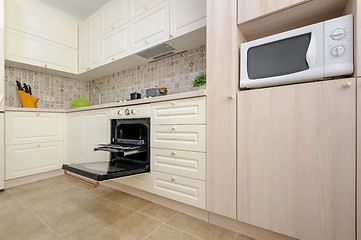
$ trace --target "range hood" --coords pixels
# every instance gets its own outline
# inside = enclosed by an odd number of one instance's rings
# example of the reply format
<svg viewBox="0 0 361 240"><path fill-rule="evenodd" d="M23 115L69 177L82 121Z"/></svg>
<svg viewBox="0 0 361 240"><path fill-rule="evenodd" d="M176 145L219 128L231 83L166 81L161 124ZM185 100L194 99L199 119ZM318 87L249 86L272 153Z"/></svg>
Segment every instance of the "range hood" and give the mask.
<svg viewBox="0 0 361 240"><path fill-rule="evenodd" d="M169 57L182 52L187 51L183 48L175 45L171 45L167 42L163 42L152 47L146 49L135 54L139 56L146 59L148 62L152 62L165 58Z"/></svg>

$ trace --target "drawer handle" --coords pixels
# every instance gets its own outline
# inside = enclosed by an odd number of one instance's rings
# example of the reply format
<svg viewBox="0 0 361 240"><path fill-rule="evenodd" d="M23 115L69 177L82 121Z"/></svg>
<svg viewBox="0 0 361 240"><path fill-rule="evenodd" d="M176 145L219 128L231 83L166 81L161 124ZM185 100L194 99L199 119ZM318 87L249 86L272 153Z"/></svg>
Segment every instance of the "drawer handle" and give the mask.
<svg viewBox="0 0 361 240"><path fill-rule="evenodd" d="M175 105L176 104L175 101L172 101L172 105Z"/></svg>
<svg viewBox="0 0 361 240"><path fill-rule="evenodd" d="M346 88L350 88L352 86L352 82L351 81L347 81L344 85L343 87Z"/></svg>
<svg viewBox="0 0 361 240"><path fill-rule="evenodd" d="M115 59L113 56L112 58L113 62Z"/></svg>
<svg viewBox="0 0 361 240"><path fill-rule="evenodd" d="M171 155L174 156L177 154L174 152L172 152Z"/></svg>
<svg viewBox="0 0 361 240"><path fill-rule="evenodd" d="M169 37L172 38L175 36L172 34L170 34Z"/></svg>
<svg viewBox="0 0 361 240"><path fill-rule="evenodd" d="M78 181L93 187L97 187L99 184L99 182L94 182L96 183L89 182L82 179L76 177L72 175L70 175L66 172L68 171L64 171L64 173L66 176Z"/></svg>
<svg viewBox="0 0 361 240"><path fill-rule="evenodd" d="M171 180L173 182L177 179L174 177L172 177Z"/></svg>
<svg viewBox="0 0 361 240"><path fill-rule="evenodd" d="M145 43L148 44L150 42L147 40L145 40Z"/></svg>
<svg viewBox="0 0 361 240"><path fill-rule="evenodd" d="M47 66L47 64L44 64L45 69Z"/></svg>
<svg viewBox="0 0 361 240"><path fill-rule="evenodd" d="M38 147L40 147L40 144L35 145Z"/></svg>
<svg viewBox="0 0 361 240"><path fill-rule="evenodd" d="M40 115L40 113L35 113L37 114L35 115L39 117Z"/></svg>
<svg viewBox="0 0 361 240"><path fill-rule="evenodd" d="M229 96L228 99L231 100L233 99L233 96Z"/></svg>
<svg viewBox="0 0 361 240"><path fill-rule="evenodd" d="M172 127L173 132L176 128L174 127Z"/></svg>

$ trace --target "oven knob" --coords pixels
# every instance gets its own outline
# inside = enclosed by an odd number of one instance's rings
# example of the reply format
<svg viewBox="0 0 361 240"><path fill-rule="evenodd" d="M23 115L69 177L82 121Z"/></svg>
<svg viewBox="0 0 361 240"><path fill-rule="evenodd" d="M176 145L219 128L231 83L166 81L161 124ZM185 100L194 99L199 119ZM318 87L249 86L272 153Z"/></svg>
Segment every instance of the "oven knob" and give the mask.
<svg viewBox="0 0 361 240"><path fill-rule="evenodd" d="M346 51L346 48L343 46L341 45L340 45L333 47L331 50L331 55L334 57L340 57L344 55Z"/></svg>
<svg viewBox="0 0 361 240"><path fill-rule="evenodd" d="M118 110L118 115L122 115L122 111L120 110Z"/></svg>
<svg viewBox="0 0 361 240"><path fill-rule="evenodd" d="M130 110L128 109L125 110L125 114L126 116L130 115Z"/></svg>
<svg viewBox="0 0 361 240"><path fill-rule="evenodd" d="M338 41L344 38L346 34L345 30L341 29L337 28L339 29L334 30L331 34L331 39L337 41Z"/></svg>
<svg viewBox="0 0 361 240"><path fill-rule="evenodd" d="M131 111L132 114L135 114L136 112L135 108L134 110L133 108Z"/></svg>

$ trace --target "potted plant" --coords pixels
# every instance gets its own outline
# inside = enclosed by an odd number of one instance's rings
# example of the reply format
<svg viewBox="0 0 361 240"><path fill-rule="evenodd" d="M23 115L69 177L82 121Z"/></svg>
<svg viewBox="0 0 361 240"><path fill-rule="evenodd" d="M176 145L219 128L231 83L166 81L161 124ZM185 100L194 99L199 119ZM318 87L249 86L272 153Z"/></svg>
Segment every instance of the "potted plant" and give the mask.
<svg viewBox="0 0 361 240"><path fill-rule="evenodd" d="M204 73L199 74L201 75L196 76L192 83L193 83L193 87L200 87L204 85L205 86L201 88L205 88L206 80L206 74Z"/></svg>

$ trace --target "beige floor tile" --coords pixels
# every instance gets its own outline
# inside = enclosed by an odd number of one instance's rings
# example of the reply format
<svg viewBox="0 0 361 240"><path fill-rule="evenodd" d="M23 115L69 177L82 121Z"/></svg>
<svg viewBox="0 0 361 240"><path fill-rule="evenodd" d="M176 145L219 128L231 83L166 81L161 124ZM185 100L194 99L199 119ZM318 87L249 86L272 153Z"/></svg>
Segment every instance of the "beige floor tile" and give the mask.
<svg viewBox="0 0 361 240"><path fill-rule="evenodd" d="M151 202L144 199L135 197L133 200L126 204L124 205L132 209L133 210L138 210L147 206L151 204Z"/></svg>
<svg viewBox="0 0 361 240"><path fill-rule="evenodd" d="M126 205L133 201L134 200L138 198L134 196L118 190L113 189L103 185L100 185L96 188L91 189L92 192L117 203L122 205Z"/></svg>
<svg viewBox="0 0 361 240"><path fill-rule="evenodd" d="M220 240L218 239L226 240L231 239L229 240L234 240L237 234L236 233L226 229L217 226L203 221L181 213L177 213L175 216L170 219L167 223L168 224L175 227L180 229L193 235L206 240Z"/></svg>
<svg viewBox="0 0 361 240"><path fill-rule="evenodd" d="M192 240L199 240L199 238L194 237L188 234L176 229L172 227L167 225L163 225L158 229L154 231L151 235L144 239L147 240Z"/></svg>
<svg viewBox="0 0 361 240"><path fill-rule="evenodd" d="M249 237L244 235L238 234L237 239L238 240L257 240L253 238L251 238Z"/></svg>
<svg viewBox="0 0 361 240"><path fill-rule="evenodd" d="M148 204L142 208L139 209L140 212L144 214L155 218L162 222L166 221L176 213L176 211L159 205L154 203L149 203L151 204Z"/></svg>

